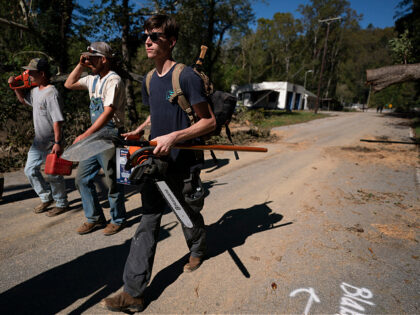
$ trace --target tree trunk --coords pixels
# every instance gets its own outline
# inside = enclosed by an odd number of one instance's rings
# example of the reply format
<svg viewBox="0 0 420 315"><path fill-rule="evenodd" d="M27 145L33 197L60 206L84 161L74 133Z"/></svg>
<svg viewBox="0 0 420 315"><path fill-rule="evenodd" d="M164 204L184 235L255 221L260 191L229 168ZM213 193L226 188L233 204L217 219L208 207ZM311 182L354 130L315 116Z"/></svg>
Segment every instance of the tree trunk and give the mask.
<svg viewBox="0 0 420 315"><path fill-rule="evenodd" d="M209 5L208 21L207 38L207 46L208 48L207 53L209 60L213 60L214 48L213 42L214 34L214 25L215 21L214 19L216 3L214 0L210 0L208 5ZM210 62L211 63L207 63L208 67L206 67L206 72L209 78L211 78L212 70L212 63Z"/></svg>
<svg viewBox="0 0 420 315"><path fill-rule="evenodd" d="M415 64L401 65L388 66L375 69L367 69L366 72L367 84L372 86L372 90L375 92L379 91L393 84L411 81L420 80L420 63Z"/></svg>
<svg viewBox="0 0 420 315"><path fill-rule="evenodd" d="M11 21L6 19L0 18L0 23L3 24L18 28L22 30L31 32L35 32L35 30L25 25Z"/></svg>
<svg viewBox="0 0 420 315"><path fill-rule="evenodd" d="M129 11L128 0L123 0L123 14L122 37L122 47L123 65L124 69L128 74L131 70L131 55L128 46L130 23ZM131 124L137 124L139 117L135 104L133 86L131 78L126 78L125 81L126 96L128 116Z"/></svg>
<svg viewBox="0 0 420 315"><path fill-rule="evenodd" d="M61 11L62 18L60 28L60 53L58 61L60 67L60 71L66 71L69 64L68 47L68 33L69 33L74 5L72 0L62 0Z"/></svg>

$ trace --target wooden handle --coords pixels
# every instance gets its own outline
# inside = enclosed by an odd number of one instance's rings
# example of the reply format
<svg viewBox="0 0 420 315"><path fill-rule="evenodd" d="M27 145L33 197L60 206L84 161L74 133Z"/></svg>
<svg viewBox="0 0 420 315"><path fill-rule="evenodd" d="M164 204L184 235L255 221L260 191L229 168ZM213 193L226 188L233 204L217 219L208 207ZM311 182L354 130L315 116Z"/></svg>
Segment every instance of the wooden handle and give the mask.
<svg viewBox="0 0 420 315"><path fill-rule="evenodd" d="M195 150L204 150L225 151L231 151L252 152L267 152L268 150L267 148L261 147L249 147L245 146L227 145L192 145L184 144L182 145L176 145L172 148L180 149ZM149 145L152 146L156 146L158 142L154 141L149 141Z"/></svg>
<svg viewBox="0 0 420 315"><path fill-rule="evenodd" d="M196 64L201 65L202 65L202 61L204 58L206 54L208 47L203 45L202 44L200 53L199 58L196 63Z"/></svg>

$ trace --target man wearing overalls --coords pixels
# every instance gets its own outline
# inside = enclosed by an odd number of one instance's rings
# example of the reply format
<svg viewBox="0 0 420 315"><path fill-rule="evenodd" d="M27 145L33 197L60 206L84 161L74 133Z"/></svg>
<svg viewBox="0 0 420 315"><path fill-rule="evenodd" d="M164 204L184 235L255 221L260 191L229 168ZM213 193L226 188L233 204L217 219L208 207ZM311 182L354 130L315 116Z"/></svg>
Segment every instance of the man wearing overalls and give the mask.
<svg viewBox="0 0 420 315"><path fill-rule="evenodd" d="M88 90L90 98L90 114L92 125L83 133L76 138L74 144L103 128L107 128L116 135L123 130L124 122L124 113L126 101L125 88L121 78L115 72L110 70L110 62L113 56L111 47L106 42L94 42L88 47L88 51L81 54L80 62L71 73L64 84L66 88L73 90ZM106 220L100 205L94 182L95 177L102 167L105 177L105 181L108 187L108 198L110 206L111 222L104 228L104 235L111 235L120 231L124 227L126 212L124 202L123 186L116 183L116 172L115 149L110 149L79 163L78 172L76 176L76 185L80 193L85 214L87 221L76 230L80 234L86 234L105 226ZM80 78L84 68L90 68L93 74Z"/></svg>

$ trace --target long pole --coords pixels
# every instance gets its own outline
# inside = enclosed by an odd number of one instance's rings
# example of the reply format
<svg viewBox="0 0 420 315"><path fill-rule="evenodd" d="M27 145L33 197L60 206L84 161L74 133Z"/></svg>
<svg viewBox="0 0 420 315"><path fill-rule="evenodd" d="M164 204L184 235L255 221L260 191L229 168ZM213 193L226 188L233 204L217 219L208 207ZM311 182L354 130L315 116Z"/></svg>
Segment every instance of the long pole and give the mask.
<svg viewBox="0 0 420 315"><path fill-rule="evenodd" d="M317 91L317 98L314 110L314 113L317 114L319 108L320 98L320 93L322 78L326 55L328 38L329 34L329 30L330 24L332 21L341 19L341 17L338 17L334 18L322 20L319 20L319 23L323 23L323 22L327 23L327 31L324 46L323 56L322 60L320 73Z"/></svg>
<svg viewBox="0 0 420 315"><path fill-rule="evenodd" d="M237 146L239 145L202 145L180 144L176 144L173 148L177 149L196 150L204 150L231 151L254 152L267 152L268 150L267 148L263 147ZM153 141L148 141L126 140L119 140L120 145L137 146L142 147L149 146L153 147L157 146L157 142L152 140Z"/></svg>

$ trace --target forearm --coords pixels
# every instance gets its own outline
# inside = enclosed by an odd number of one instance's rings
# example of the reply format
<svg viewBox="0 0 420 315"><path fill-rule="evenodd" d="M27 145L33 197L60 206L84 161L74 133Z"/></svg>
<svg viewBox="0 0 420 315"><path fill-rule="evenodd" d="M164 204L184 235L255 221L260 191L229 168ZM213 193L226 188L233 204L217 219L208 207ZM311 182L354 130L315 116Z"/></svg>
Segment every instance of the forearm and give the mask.
<svg viewBox="0 0 420 315"><path fill-rule="evenodd" d="M68 89L80 89L80 86L77 85L78 81L79 80L84 69L82 65L78 64L69 75L66 81L65 80L64 86Z"/></svg>
<svg viewBox="0 0 420 315"><path fill-rule="evenodd" d="M59 122L55 122L53 123L54 137L54 142L55 142L52 148L51 153L55 153L56 154L61 155L62 151L61 141L62 139L62 126L63 122L61 121Z"/></svg>
<svg viewBox="0 0 420 315"><path fill-rule="evenodd" d="M14 91L20 103L27 105L24 98L24 91L21 89L15 89Z"/></svg>
<svg viewBox="0 0 420 315"><path fill-rule="evenodd" d="M62 137L62 126L63 122L61 121L57 122L55 122L53 123L54 137L54 141L57 143L61 143Z"/></svg>
<svg viewBox="0 0 420 315"><path fill-rule="evenodd" d="M150 125L150 114L146 119L135 131L137 133L141 132L143 130L149 125Z"/></svg>
<svg viewBox="0 0 420 315"><path fill-rule="evenodd" d="M212 118L202 118L197 122L191 126L185 129L173 132L172 135L174 138L174 143L178 143L193 139L209 133L215 130L216 126L214 117L210 117Z"/></svg>

